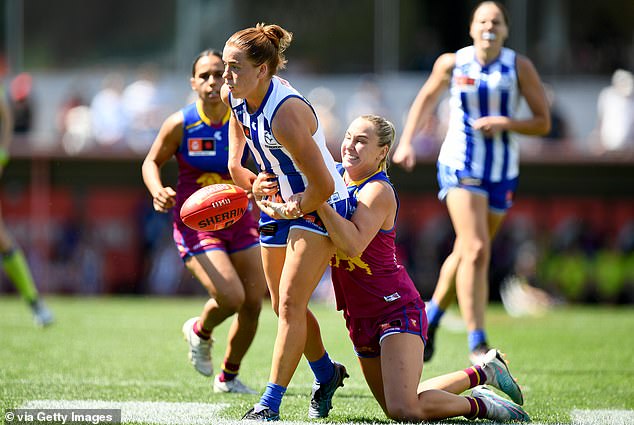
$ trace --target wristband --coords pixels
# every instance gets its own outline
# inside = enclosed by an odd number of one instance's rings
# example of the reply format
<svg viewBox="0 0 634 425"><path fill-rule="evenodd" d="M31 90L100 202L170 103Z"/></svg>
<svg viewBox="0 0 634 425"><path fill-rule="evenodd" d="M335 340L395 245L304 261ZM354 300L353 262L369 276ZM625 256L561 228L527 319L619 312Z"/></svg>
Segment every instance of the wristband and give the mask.
<svg viewBox="0 0 634 425"><path fill-rule="evenodd" d="M0 147L0 166L4 167L9 161L9 155L6 149L2 147Z"/></svg>

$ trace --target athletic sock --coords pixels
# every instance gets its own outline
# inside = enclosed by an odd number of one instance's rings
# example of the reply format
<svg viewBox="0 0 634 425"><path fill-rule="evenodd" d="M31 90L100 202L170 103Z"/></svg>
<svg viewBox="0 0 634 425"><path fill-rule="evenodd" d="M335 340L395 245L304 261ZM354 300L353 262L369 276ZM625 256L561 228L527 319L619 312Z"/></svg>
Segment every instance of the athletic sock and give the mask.
<svg viewBox="0 0 634 425"><path fill-rule="evenodd" d="M194 323L193 329L194 333L202 339L205 340L209 340L211 336L211 331L210 331L206 329L200 324L200 320L199 320Z"/></svg>
<svg viewBox="0 0 634 425"><path fill-rule="evenodd" d="M20 294L29 304L33 304L38 299L38 293L27 262L21 250L15 248L3 254L2 259L3 267L7 275L11 280Z"/></svg>
<svg viewBox="0 0 634 425"><path fill-rule="evenodd" d="M445 310L441 309L436 302L432 298L426 307L426 311L428 320L428 325L431 327L438 327L441 319L445 313Z"/></svg>
<svg viewBox="0 0 634 425"><path fill-rule="evenodd" d="M468 415L464 415L466 419L472 420L478 418L482 419L486 417L487 411L486 407L484 403L480 398L476 397L466 396L466 398L470 404L470 412Z"/></svg>
<svg viewBox="0 0 634 425"><path fill-rule="evenodd" d="M325 383L329 382L333 377L335 372L333 363L329 356L327 350L324 355L318 360L314 362L309 362L310 367L315 375L315 379L318 384Z"/></svg>
<svg viewBox="0 0 634 425"><path fill-rule="evenodd" d="M480 365L476 365L468 368L463 371L468 375L470 382L469 388L473 388L479 385L483 385L486 381L487 378L485 373Z"/></svg>
<svg viewBox="0 0 634 425"><path fill-rule="evenodd" d="M267 407L271 410L277 413L280 411L280 407L282 399L286 391L286 387L285 387L269 382L267 385L264 393L261 397L259 404L262 406Z"/></svg>
<svg viewBox="0 0 634 425"><path fill-rule="evenodd" d="M474 351L477 346L481 344L486 344L486 332L482 329L476 329L472 331L469 331L468 336L468 343L470 351Z"/></svg>
<svg viewBox="0 0 634 425"><path fill-rule="evenodd" d="M240 367L240 363L237 364L229 363L226 359L223 363L221 372L218 378L220 382L224 382L231 381L236 378L239 372Z"/></svg>

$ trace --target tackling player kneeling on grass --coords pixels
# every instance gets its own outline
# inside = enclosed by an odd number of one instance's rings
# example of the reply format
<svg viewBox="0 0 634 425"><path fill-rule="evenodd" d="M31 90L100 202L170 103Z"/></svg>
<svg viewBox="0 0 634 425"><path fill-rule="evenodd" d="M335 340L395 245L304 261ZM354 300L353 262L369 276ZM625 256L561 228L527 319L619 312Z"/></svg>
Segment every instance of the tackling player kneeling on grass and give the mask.
<svg viewBox="0 0 634 425"><path fill-rule="evenodd" d="M419 384L423 369L423 356L427 327L425 305L407 272L396 260L395 232L399 203L396 191L387 175L386 159L394 138L395 128L390 122L379 116L365 115L354 120L350 125L341 146L342 173L355 209L349 219L339 216L325 203L317 210L338 250L332 262L332 277L338 309L343 310L350 336L368 386L388 417L401 421L439 420L463 415L469 419L484 418L501 421L528 421L529 417L520 406L524 402L521 390L511 375L507 365L498 350L490 350L479 363L470 368L433 378ZM489 385L507 394L513 401L500 396L482 385ZM474 388L469 397L458 395L470 388ZM263 202L264 207L279 208L275 203Z"/></svg>

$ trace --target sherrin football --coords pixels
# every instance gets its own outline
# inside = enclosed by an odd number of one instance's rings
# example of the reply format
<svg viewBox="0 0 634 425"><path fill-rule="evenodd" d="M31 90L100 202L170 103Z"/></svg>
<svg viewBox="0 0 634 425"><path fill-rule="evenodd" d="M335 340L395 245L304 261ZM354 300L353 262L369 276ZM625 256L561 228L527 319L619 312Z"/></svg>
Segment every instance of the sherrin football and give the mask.
<svg viewBox="0 0 634 425"><path fill-rule="evenodd" d="M195 230L206 231L212 231L224 229L230 226L241 218L247 210L249 201L245 190L235 185L229 184L213 184L199 189L190 196L183 204L180 211L180 216L185 225Z"/></svg>

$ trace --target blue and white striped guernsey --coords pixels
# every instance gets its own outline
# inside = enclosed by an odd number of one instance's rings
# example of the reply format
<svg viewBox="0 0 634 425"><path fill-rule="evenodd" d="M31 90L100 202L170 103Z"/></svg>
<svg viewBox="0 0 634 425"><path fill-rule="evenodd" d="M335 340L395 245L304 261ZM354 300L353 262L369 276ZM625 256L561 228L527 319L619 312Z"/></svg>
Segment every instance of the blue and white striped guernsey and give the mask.
<svg viewBox="0 0 634 425"><path fill-rule="evenodd" d="M235 116L242 126L249 147L260 171L272 172L277 176L281 197L286 201L293 194L305 191L307 180L305 176L295 164L289 152L275 138L271 130L271 124L279 108L284 101L293 97L299 98L305 102L314 110L308 101L286 81L274 75L265 98L258 109L254 114L249 114L245 100L233 98L230 93L231 106ZM336 163L326 146L324 134L319 119L315 114L317 121L317 129L312 137L319 149L323 159L335 183L335 190L328 201L330 203L349 198L345 183L336 168Z"/></svg>
<svg viewBox="0 0 634 425"><path fill-rule="evenodd" d="M477 119L484 116L504 116L513 117L518 106L520 96L516 68L516 53L511 49L503 48L498 58L486 66L482 66L476 59L474 46L469 46L456 51L456 62L452 74L450 90L450 114L448 130L437 161L454 169L468 171L471 176L485 181L496 182L516 178L519 173L519 148L513 132L503 131L490 138L472 128L472 123Z"/></svg>

